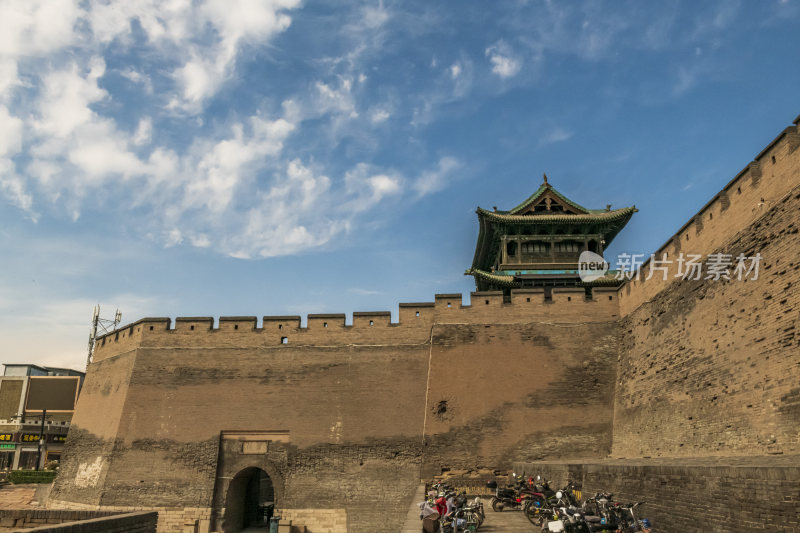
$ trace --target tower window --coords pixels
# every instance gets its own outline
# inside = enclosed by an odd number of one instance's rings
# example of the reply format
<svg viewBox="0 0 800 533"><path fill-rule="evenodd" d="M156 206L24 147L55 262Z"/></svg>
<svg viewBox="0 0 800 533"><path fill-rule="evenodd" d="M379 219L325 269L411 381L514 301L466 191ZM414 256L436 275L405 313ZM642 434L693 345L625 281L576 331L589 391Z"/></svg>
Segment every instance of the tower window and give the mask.
<svg viewBox="0 0 800 533"><path fill-rule="evenodd" d="M527 242L522 244L522 253L527 254L549 254L549 244L541 242Z"/></svg>
<svg viewBox="0 0 800 533"><path fill-rule="evenodd" d="M564 241L555 243L556 251L560 253L575 253L581 251L581 246L579 243L572 241Z"/></svg>

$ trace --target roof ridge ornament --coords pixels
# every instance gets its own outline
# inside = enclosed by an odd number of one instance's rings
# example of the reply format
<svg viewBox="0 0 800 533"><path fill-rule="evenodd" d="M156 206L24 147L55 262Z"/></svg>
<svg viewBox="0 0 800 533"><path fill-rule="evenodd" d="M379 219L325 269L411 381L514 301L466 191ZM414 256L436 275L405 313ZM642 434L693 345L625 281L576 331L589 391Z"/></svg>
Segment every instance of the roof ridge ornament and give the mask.
<svg viewBox="0 0 800 533"><path fill-rule="evenodd" d="M543 173L543 185L544 185L549 187L548 180L546 173Z"/></svg>

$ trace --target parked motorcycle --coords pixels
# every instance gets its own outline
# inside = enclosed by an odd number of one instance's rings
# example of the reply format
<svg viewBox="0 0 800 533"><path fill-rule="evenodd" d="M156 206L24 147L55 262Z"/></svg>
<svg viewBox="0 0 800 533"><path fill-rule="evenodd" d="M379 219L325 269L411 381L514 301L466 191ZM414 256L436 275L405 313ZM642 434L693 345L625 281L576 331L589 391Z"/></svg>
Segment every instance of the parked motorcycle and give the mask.
<svg viewBox="0 0 800 533"><path fill-rule="evenodd" d="M512 474L515 480L515 484L510 484L505 487L499 487L496 481L491 481L487 482L487 487L495 490L495 494L490 501L490 505L495 512L501 512L505 510L519 510L523 508L532 491L526 485L524 477L517 477L516 474Z"/></svg>

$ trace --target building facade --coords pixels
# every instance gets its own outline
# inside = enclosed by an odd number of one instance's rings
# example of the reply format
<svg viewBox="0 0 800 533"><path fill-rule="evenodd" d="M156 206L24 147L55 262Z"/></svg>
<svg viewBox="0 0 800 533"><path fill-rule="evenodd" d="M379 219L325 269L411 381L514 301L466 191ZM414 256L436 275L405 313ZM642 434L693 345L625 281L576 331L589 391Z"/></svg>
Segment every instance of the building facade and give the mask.
<svg viewBox="0 0 800 533"><path fill-rule="evenodd" d="M42 468L50 462L60 460L83 379L84 373L70 369L47 367L31 364L6 364L0 380L0 470L29 469Z"/></svg>

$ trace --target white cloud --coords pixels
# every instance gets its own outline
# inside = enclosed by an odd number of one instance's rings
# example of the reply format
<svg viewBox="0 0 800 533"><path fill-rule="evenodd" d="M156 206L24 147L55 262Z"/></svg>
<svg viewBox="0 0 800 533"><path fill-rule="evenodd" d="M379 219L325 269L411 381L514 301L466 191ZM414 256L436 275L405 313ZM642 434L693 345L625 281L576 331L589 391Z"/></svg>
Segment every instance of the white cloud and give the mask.
<svg viewBox="0 0 800 533"><path fill-rule="evenodd" d="M190 241L193 246L200 248L207 248L211 246L211 242L208 236L204 234L198 234L190 236Z"/></svg>
<svg viewBox="0 0 800 533"><path fill-rule="evenodd" d="M559 127L555 127L547 133L541 137L540 141L540 145L548 144L565 141L572 137L572 132L571 132Z"/></svg>
<svg viewBox="0 0 800 533"><path fill-rule="evenodd" d="M259 194L257 203L245 213L243 231L232 236L226 244L227 252L234 257L250 257L254 255L265 257L290 254L326 243L335 235L347 229L347 221L334 219L332 196L328 194L332 182L327 176L318 174L295 159L288 163L282 173L278 174L269 189Z"/></svg>
<svg viewBox="0 0 800 533"><path fill-rule="evenodd" d="M453 173L461 167L460 163L457 159L448 156L440 159L435 169L423 172L414 183L414 187L419 197L443 190L447 185L447 181Z"/></svg>
<svg viewBox="0 0 800 533"><path fill-rule="evenodd" d="M139 146L147 144L150 142L152 134L152 119L149 117L145 117L140 120L132 139L133 144Z"/></svg>
<svg viewBox="0 0 800 533"><path fill-rule="evenodd" d="M382 0L377 6L369 5L364 7L362 13L362 18L364 26L371 29L375 29L384 25L389 19L389 12L384 8Z"/></svg>
<svg viewBox="0 0 800 533"><path fill-rule="evenodd" d="M0 102L7 100L11 89L15 86L19 84L16 61L11 59L0 56Z"/></svg>
<svg viewBox="0 0 800 533"><path fill-rule="evenodd" d="M87 174L87 179L96 182L104 181L112 175L120 175L126 177L144 172L144 168L141 162L134 154L127 150L126 139L112 134L105 123L101 123L89 128L84 128L82 135L76 139L77 144L70 150L67 160Z"/></svg>
<svg viewBox="0 0 800 533"><path fill-rule="evenodd" d="M24 182L16 173L15 164L10 157L19 153L22 147L22 140L23 124L22 120L11 115L6 107L0 105L0 192L14 205L27 212L29 216L35 220L37 215L32 212L33 199L26 189Z"/></svg>
<svg viewBox="0 0 800 533"><path fill-rule="evenodd" d="M466 99L471 93L473 88L473 64L467 57L463 57L449 68L443 70L437 79L434 88L420 95L420 101L414 108L411 124L415 126L421 126L431 123L439 114L444 106Z"/></svg>
<svg viewBox="0 0 800 533"><path fill-rule="evenodd" d="M74 26L81 14L78 2L71 0L4 0L0 5L0 54L11 57L30 56L41 56L68 45L76 41L77 37L74 31Z"/></svg>
<svg viewBox="0 0 800 533"><path fill-rule="evenodd" d="M695 86L697 79L695 69L690 69L683 66L677 69L676 78L672 90L674 95L681 95L687 92Z"/></svg>
<svg viewBox="0 0 800 533"><path fill-rule="evenodd" d="M379 295L383 292L379 291L360 288L348 288L348 292L358 295L363 296Z"/></svg>
<svg viewBox="0 0 800 533"><path fill-rule="evenodd" d="M186 190L186 203L193 207L203 206L215 212L220 212L230 205L237 188L246 177L245 173L251 165L261 166L266 158L278 156L282 149L284 141L296 126L282 118L274 121L265 120L257 116L250 119L250 134L246 136L242 124L234 125L232 138L223 140L204 150L205 153L193 167L194 171Z"/></svg>
<svg viewBox="0 0 800 533"><path fill-rule="evenodd" d="M360 163L345 174L345 186L347 191L353 198L348 204L348 209L354 212L361 212L370 209L382 201L385 197L401 194L403 186L403 178L399 174L387 172L365 163Z"/></svg>
<svg viewBox="0 0 800 533"><path fill-rule="evenodd" d="M31 195L26 190L24 182L15 172L14 166L10 159L0 158L0 192L14 205L27 212L28 216L36 222L38 215L32 211L33 199Z"/></svg>
<svg viewBox="0 0 800 533"><path fill-rule="evenodd" d="M132 141L127 133L119 131L113 119L103 117L94 111L92 106L108 100L109 94L98 85L105 72L105 62L96 56L89 59L83 68L74 62L62 69L41 73L42 89L35 101L33 118L29 122L29 153L34 157L26 169L27 175L37 179L46 195L53 201L60 199L63 192L69 195L67 208L75 219L80 212L79 199L88 193L87 187L97 187L119 176L127 178L145 172L145 165L128 149Z"/></svg>
<svg viewBox="0 0 800 533"><path fill-rule="evenodd" d="M164 246L168 248L173 247L179 245L183 242L183 236L180 230L175 227L167 232L164 243Z"/></svg>
<svg viewBox="0 0 800 533"><path fill-rule="evenodd" d="M232 72L240 46L244 43L254 44L265 43L291 26L291 18L286 12L299 7L301 0L207 0L196 2L185 0L158 1L154 0L130 0L124 3L112 2L93 2L87 15L93 38L100 44L107 44L116 39L125 42L131 39L131 28L136 20L147 37L149 45L172 52L181 64L171 72L179 88L170 101L170 108L193 114L202 110L207 100L214 96ZM135 82L140 78L129 70L122 74Z"/></svg>
<svg viewBox="0 0 800 533"><path fill-rule="evenodd" d="M376 108L371 110L370 117L370 121L374 124L382 123L383 122L390 118L391 114L386 109L380 108Z"/></svg>
<svg viewBox="0 0 800 533"><path fill-rule="evenodd" d="M41 96L39 100L39 119L34 122L35 129L41 134L62 138L67 137L79 126L93 120L94 114L89 105L104 99L108 96L106 91L98 87L98 80L105 73L105 64L102 58L94 57L89 63L88 71L84 76L79 70L78 64L74 63L67 69L53 71L43 76L43 87Z"/></svg>
<svg viewBox="0 0 800 533"><path fill-rule="evenodd" d="M351 34L353 46L342 63L344 70L320 73L304 92L284 101L281 113L267 112L272 103L265 100L263 110L248 117L224 117L218 122L199 114L234 73L242 47L262 46L291 25L290 11L300 6L299 0L131 0L127 2L7 0L0 7L0 195L35 219L33 208L77 220L85 210L130 221L130 225L165 247L188 246L210 249L237 257L270 256L295 253L325 244L349 230L357 218L410 192L419 196L444 188L449 170L445 157L437 168L410 182L396 169L371 165L368 153L332 175L310 157L284 152L287 140L312 121L336 146L344 135L357 138L361 148L373 141L370 126L383 123L395 115L398 98L392 91L360 113L360 102L368 77L363 62L383 47L392 15L382 4L362 7L341 30ZM460 98L469 88L472 78L468 59L461 58L457 79L440 72L444 101ZM123 56L132 51L142 60L107 69L105 58L112 48ZM117 90L136 94L131 114L119 112L130 102L119 99ZM184 143L162 144L179 128L185 128Z"/></svg>
<svg viewBox="0 0 800 533"><path fill-rule="evenodd" d="M521 60L514 57L513 53L510 47L502 41L499 41L486 49L485 54L489 59L492 66L492 71L503 79L515 76L520 72L521 66Z"/></svg>
<svg viewBox="0 0 800 533"><path fill-rule="evenodd" d="M352 118L358 117L358 113L355 108L355 101L351 91L352 89L352 79L345 77L340 78L337 87L318 81L315 85L316 92L314 100L314 106L316 113L323 114L334 113L345 117Z"/></svg>
<svg viewBox="0 0 800 533"><path fill-rule="evenodd" d="M22 147L22 139L23 123L21 119L11 115L5 106L0 105L0 157L8 155L13 155L19 152Z"/></svg>

